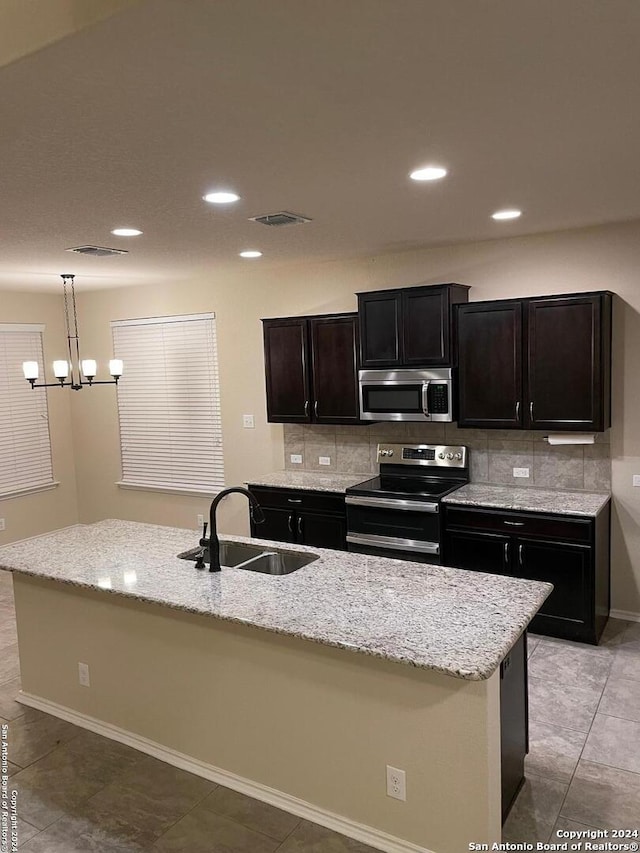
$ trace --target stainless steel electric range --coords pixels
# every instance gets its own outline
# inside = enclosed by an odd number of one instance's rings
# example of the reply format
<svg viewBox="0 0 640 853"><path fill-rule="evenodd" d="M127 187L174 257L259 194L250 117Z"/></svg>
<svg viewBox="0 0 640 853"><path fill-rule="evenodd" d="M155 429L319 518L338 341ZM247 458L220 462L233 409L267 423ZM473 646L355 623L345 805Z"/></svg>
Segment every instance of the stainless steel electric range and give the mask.
<svg viewBox="0 0 640 853"><path fill-rule="evenodd" d="M346 489L348 550L356 552L421 562L439 563L441 538L440 499L469 482L467 447L418 444L385 444L378 444L377 459L380 469L379 476Z"/></svg>

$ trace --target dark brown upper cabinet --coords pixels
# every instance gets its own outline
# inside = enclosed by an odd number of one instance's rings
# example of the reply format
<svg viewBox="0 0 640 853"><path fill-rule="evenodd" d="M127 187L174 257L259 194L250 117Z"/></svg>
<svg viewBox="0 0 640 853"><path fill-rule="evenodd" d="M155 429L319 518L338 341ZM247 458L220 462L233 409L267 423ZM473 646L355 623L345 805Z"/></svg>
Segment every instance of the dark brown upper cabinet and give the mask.
<svg viewBox="0 0 640 853"><path fill-rule="evenodd" d="M467 426L505 428L519 428L523 425L522 324L522 304L515 301L469 303L458 309L458 364L459 426Z"/></svg>
<svg viewBox="0 0 640 853"><path fill-rule="evenodd" d="M342 424L359 423L358 392L358 370L357 315L352 313L309 317L265 319L263 323L267 402L267 418L269 422Z"/></svg>
<svg viewBox="0 0 640 853"><path fill-rule="evenodd" d="M467 301L469 286L451 283L361 293L357 294L362 368L451 366L455 351L453 320L453 305Z"/></svg>
<svg viewBox="0 0 640 853"><path fill-rule="evenodd" d="M457 308L458 358L459 425L465 427L529 429L542 429L550 431L602 431L610 426L611 320L611 292L593 292L517 300L471 303Z"/></svg>

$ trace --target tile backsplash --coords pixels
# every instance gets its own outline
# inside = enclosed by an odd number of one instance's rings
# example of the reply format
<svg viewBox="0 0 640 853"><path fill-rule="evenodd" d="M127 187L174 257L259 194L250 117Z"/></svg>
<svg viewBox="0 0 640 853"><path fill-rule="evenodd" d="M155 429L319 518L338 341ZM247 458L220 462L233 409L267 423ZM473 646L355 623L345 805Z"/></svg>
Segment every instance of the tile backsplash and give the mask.
<svg viewBox="0 0 640 853"><path fill-rule="evenodd" d="M471 482L506 484L520 487L535 486L544 488L597 491L609 491L611 486L611 470L609 432L597 434L595 445L551 446L545 441L543 432L526 431L461 429L455 424L381 423L363 426L284 425L285 468L293 470L312 470L341 473L370 474L377 472L376 457L377 444L381 441L465 445L469 448ZM529 468L529 478L513 478L513 468ZM302 464L290 462L292 454L302 456ZM330 465L320 465L319 457L329 457Z"/></svg>

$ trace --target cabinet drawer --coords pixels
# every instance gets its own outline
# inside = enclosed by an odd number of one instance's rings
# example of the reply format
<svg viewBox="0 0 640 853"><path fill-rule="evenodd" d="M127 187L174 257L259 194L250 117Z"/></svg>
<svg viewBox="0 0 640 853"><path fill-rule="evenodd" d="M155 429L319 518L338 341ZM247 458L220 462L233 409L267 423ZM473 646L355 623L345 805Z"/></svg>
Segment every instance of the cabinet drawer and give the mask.
<svg viewBox="0 0 640 853"><path fill-rule="evenodd" d="M301 510L336 513L345 515L345 495L338 493L330 493L262 487L249 484L249 489L262 506L294 510Z"/></svg>
<svg viewBox="0 0 640 853"><path fill-rule="evenodd" d="M590 543L593 523L591 519L578 519L552 515L500 512L487 512L469 509L453 508L448 507L446 511L446 527L460 527L519 535L536 536L575 542Z"/></svg>

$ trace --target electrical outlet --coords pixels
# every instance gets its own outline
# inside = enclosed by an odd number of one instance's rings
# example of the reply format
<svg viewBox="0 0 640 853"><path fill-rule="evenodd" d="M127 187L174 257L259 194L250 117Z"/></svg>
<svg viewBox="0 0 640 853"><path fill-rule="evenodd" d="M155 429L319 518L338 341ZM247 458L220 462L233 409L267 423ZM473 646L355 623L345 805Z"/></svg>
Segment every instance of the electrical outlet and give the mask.
<svg viewBox="0 0 640 853"><path fill-rule="evenodd" d="M527 467L518 468L514 467L513 470L513 478L529 478L530 474L530 469Z"/></svg>
<svg viewBox="0 0 640 853"><path fill-rule="evenodd" d="M5 529L5 520L4 518L0 518L0 531L4 531Z"/></svg>
<svg viewBox="0 0 640 853"><path fill-rule="evenodd" d="M204 515L202 514L197 514L197 522L198 528L202 529L202 528L204 524Z"/></svg>
<svg viewBox="0 0 640 853"><path fill-rule="evenodd" d="M291 454L290 457L290 462L293 464L302 464L303 462L303 456L300 454Z"/></svg>
<svg viewBox="0 0 640 853"><path fill-rule="evenodd" d="M325 456L320 456L319 458L318 456L318 461L319 465L328 466L331 464L331 457Z"/></svg>
<svg viewBox="0 0 640 853"><path fill-rule="evenodd" d="M254 415L252 414L243 414L243 427L246 429L251 429L255 428Z"/></svg>
<svg viewBox="0 0 640 853"><path fill-rule="evenodd" d="M78 665L78 670L79 682L81 686L90 687L90 683L89 668L88 664L79 662Z"/></svg>
<svg viewBox="0 0 640 853"><path fill-rule="evenodd" d="M386 788L387 796L406 802L406 776L405 771L387 765L386 770Z"/></svg>
<svg viewBox="0 0 640 853"><path fill-rule="evenodd" d="M632 481L633 487L640 487L640 475L633 475L633 479ZM0 520L0 529L4 529L4 519Z"/></svg>

